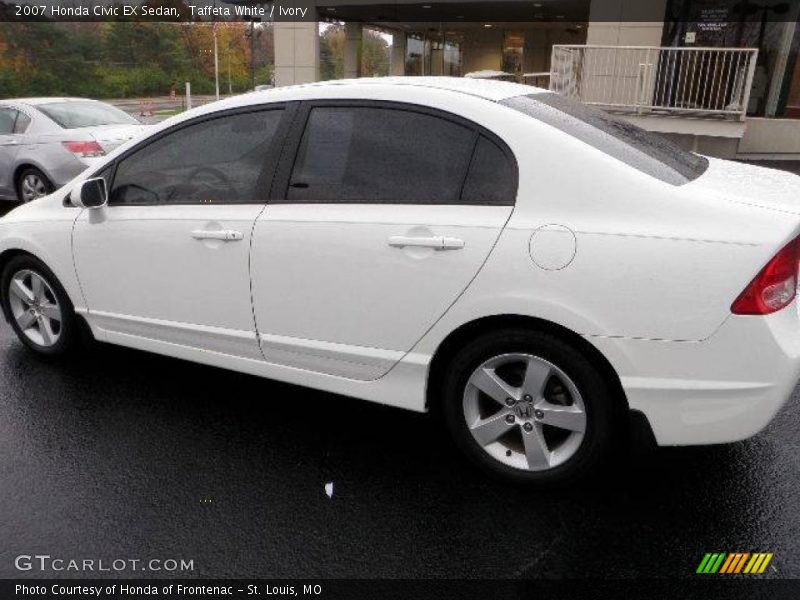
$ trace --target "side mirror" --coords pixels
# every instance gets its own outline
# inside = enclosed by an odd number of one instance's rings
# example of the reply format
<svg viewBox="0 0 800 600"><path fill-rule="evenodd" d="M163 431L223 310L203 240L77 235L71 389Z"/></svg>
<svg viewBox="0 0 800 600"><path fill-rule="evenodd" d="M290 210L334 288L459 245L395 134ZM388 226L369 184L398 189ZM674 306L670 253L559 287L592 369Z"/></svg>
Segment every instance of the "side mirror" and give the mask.
<svg viewBox="0 0 800 600"><path fill-rule="evenodd" d="M72 191L70 196L73 203L82 208L94 209L102 207L106 205L108 201L108 194L105 179L101 178L92 178L84 181Z"/></svg>

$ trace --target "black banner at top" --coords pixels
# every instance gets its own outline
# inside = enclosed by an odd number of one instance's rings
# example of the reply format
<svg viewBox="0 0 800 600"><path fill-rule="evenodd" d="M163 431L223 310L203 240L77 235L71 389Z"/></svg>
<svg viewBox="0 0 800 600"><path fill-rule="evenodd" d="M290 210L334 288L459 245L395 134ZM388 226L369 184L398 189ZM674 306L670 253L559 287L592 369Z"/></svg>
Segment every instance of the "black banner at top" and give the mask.
<svg viewBox="0 0 800 600"><path fill-rule="evenodd" d="M265 0L0 0L0 21L55 21L70 22L93 21L308 21L333 20L382 23L537 22L661 22L687 20L694 13L713 16L715 20L725 22L755 22L796 21L800 12L800 0L640 0L625 2L618 0L438 0Z"/></svg>
<svg viewBox="0 0 800 600"><path fill-rule="evenodd" d="M54 21L67 22L100 21L275 21L319 21L318 11L314 0L279 0L268 2L251 0L36 0L0 0L0 21Z"/></svg>

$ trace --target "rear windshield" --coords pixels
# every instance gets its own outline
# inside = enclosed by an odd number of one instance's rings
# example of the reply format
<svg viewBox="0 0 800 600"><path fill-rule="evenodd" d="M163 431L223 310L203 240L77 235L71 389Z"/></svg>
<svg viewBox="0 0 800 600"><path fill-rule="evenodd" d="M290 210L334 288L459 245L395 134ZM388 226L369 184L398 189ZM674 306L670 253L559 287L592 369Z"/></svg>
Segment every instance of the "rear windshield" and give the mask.
<svg viewBox="0 0 800 600"><path fill-rule="evenodd" d="M674 185L681 185L699 177L708 167L708 159L684 150L664 137L647 131L621 118L554 93L541 93L532 95L514 97L503 101L501 103L557 128L566 133L647 174Z"/></svg>
<svg viewBox="0 0 800 600"><path fill-rule="evenodd" d="M42 104L35 107L63 128L70 129L104 125L117 125L138 124L138 121L123 111L107 104L91 101L71 101Z"/></svg>

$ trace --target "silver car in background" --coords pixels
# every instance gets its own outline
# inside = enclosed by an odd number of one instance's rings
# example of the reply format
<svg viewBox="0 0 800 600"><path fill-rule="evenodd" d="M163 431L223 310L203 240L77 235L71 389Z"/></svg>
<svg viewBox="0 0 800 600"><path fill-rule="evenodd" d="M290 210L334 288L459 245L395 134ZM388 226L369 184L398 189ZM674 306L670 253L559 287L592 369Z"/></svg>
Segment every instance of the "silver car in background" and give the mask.
<svg viewBox="0 0 800 600"><path fill-rule="evenodd" d="M0 199L16 200L27 202L47 194L60 187L114 148L143 132L147 127L125 112L104 102L75 98L26 98L0 101Z"/></svg>

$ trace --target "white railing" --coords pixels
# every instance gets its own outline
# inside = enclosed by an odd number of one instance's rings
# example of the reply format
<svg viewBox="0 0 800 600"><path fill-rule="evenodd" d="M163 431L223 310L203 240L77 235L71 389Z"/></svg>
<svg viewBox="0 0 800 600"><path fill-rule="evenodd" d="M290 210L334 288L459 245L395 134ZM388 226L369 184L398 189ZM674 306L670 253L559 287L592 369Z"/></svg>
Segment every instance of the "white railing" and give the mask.
<svg viewBox="0 0 800 600"><path fill-rule="evenodd" d="M550 90L581 101L615 111L642 114L673 114L728 117L743 120L746 114L759 50L746 48L690 48L582 45L555 45L552 52Z"/></svg>

